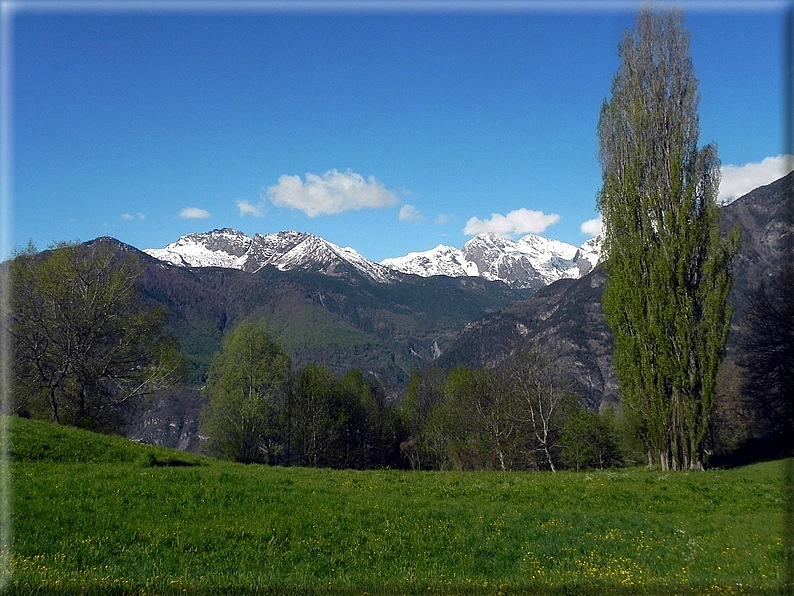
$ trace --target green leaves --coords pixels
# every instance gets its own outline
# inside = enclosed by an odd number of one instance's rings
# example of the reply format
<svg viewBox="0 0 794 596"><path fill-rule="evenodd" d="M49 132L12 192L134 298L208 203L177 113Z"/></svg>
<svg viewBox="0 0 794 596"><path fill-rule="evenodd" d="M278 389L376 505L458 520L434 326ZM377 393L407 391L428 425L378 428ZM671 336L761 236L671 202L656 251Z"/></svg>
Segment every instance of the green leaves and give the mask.
<svg viewBox="0 0 794 596"><path fill-rule="evenodd" d="M16 385L17 412L83 427L110 430L115 429L114 409L125 401L169 387L181 377L184 364L174 342L161 334L166 311L162 308L151 308L143 303L135 286L140 269L134 257L126 255L110 243L102 240L86 245L59 244L54 250L37 254L34 247L16 256L11 264L12 294L11 332L14 342L13 366Z"/></svg>
<svg viewBox="0 0 794 596"><path fill-rule="evenodd" d="M719 209L716 204L719 181L719 162L714 144L698 149L697 82L688 53L688 37L680 11L654 13L650 7L640 10L635 31L628 32L619 50L623 62L613 82L611 100L603 104L598 132L603 184L599 196L599 208L604 219L607 283L602 302L616 343L615 366L623 399L642 414L648 452L665 468L701 468L706 431L712 404L717 369L724 350L730 316L727 298L731 283L728 266L737 246L734 238L723 241L719 234Z"/></svg>
<svg viewBox="0 0 794 596"><path fill-rule="evenodd" d="M246 463L270 462L278 449L278 414L287 396L290 364L289 358L281 347L271 339L267 326L262 320L246 319L226 338L223 349L212 361L206 390L210 403L202 416L202 434L207 435L209 452L220 457Z"/></svg>

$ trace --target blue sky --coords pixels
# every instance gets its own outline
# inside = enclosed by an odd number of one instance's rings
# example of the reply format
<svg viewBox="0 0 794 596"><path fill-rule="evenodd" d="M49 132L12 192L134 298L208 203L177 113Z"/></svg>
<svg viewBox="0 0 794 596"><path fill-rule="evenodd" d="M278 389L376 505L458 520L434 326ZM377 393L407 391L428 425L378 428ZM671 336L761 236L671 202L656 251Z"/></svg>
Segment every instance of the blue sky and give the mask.
<svg viewBox="0 0 794 596"><path fill-rule="evenodd" d="M312 232L376 261L444 244L459 247L476 232L494 230L514 238L532 232L578 245L587 240L600 182L596 135L598 114L619 64L617 47L626 29L633 27L639 4L566 3L470 4L391 4L383 11L373 2L283 5L277 11L267 4L164 3L120 10L111 3L4 3L7 30L13 32L4 63L12 68L4 80L10 93L10 187L5 247L22 247L31 239L40 249L57 240L89 240L107 234L139 248L160 248L189 233L230 226L248 234L294 230ZM784 175L775 157L784 153L783 75L785 3L684 3L685 25L691 32L691 53L700 85L701 144L717 142L725 173L726 193L737 193Z"/></svg>

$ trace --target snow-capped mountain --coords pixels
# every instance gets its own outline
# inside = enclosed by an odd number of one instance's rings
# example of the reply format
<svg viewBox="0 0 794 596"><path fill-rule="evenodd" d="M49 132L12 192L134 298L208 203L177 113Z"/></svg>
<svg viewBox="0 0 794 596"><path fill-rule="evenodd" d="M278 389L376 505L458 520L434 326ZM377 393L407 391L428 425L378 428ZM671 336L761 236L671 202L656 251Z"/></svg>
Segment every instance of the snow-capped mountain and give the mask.
<svg viewBox="0 0 794 596"><path fill-rule="evenodd" d="M466 276L480 276L490 280L500 280L515 288L528 288L537 289L562 278L578 278L589 272L598 262L600 254L600 237L595 237L580 247L530 234L516 241L509 240L492 233L485 233L476 236L464 244L462 249L440 245L428 251L411 253L402 257L386 259L381 263L396 270L421 276L444 275L455 277Z"/></svg>
<svg viewBox="0 0 794 596"><path fill-rule="evenodd" d="M479 276L479 270L476 264L466 260L461 250L450 246L438 245L436 248L422 252L412 252L404 256L386 259L381 264L405 273L426 277L441 275L452 277Z"/></svg>
<svg viewBox="0 0 794 596"><path fill-rule="evenodd" d="M312 234L290 231L267 235L256 234L253 238L232 229L226 228L204 233L190 234L161 249L145 249L146 254L174 265L190 267L223 267L255 272L268 264L282 270L312 270L329 275L350 277L354 272L379 283L390 283L399 279L400 274L411 274L426 277L441 275L452 277L478 276L490 280L500 280L515 288L537 289L562 278L578 278L589 272L599 260L601 238L595 237L580 247L530 234L514 242L492 233L480 234L465 243L462 249L441 245L429 251L410 253L406 256L388 259L379 264L368 260L351 248L342 248Z"/></svg>
<svg viewBox="0 0 794 596"><path fill-rule="evenodd" d="M205 233L189 234L162 249L144 249L145 253L173 265L191 267L221 267L239 269L253 273L265 266L270 265L282 270L310 270L333 276L348 276L355 271L377 282L386 283L395 281L394 270L366 259L351 248L342 248L310 233L303 233L290 231L267 235L256 234L253 238L232 229L226 228Z"/></svg>

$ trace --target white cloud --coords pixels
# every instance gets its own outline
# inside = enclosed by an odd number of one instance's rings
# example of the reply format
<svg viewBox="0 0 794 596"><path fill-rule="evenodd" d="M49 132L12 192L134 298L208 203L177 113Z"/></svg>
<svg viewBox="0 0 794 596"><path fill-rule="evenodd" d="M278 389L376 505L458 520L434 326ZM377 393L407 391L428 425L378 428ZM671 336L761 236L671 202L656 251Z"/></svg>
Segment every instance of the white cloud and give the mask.
<svg viewBox="0 0 794 596"><path fill-rule="evenodd" d="M451 216L446 214L441 213L443 214L437 214L439 215L435 218L434 223L439 225L443 225L449 222L451 218Z"/></svg>
<svg viewBox="0 0 794 596"><path fill-rule="evenodd" d="M409 204L405 204L400 210L399 215L399 221L417 222L422 221L425 219L417 208L413 205Z"/></svg>
<svg viewBox="0 0 794 596"><path fill-rule="evenodd" d="M202 219L210 217L210 213L203 209L192 207L194 208L185 208L180 211L179 217L186 219Z"/></svg>
<svg viewBox="0 0 794 596"><path fill-rule="evenodd" d="M288 207L300 210L310 217L336 214L351 210L360 210L366 208L379 208L395 205L398 201L396 194L386 189L373 175L365 180L361 175L349 170L342 172L332 169L321 175L307 173L305 183L299 176L281 175L277 185L266 188L266 193L272 203L278 207Z"/></svg>
<svg viewBox="0 0 794 596"><path fill-rule="evenodd" d="M794 167L794 157L787 155L780 155L776 157L768 157L760 162L749 163L742 166L726 165L721 168L722 175L717 202L725 204L729 203L758 187L768 184L788 174Z"/></svg>
<svg viewBox="0 0 794 596"><path fill-rule="evenodd" d="M523 208L509 212L507 215L493 214L489 220L481 220L475 216L468 220L462 232L467 235L474 235L486 232L492 232L504 236L521 235L533 233L542 233L550 226L560 221L560 216L556 214L545 214L541 212Z"/></svg>
<svg viewBox="0 0 794 596"><path fill-rule="evenodd" d="M122 219L130 221L135 220L145 220L145 215L139 212L135 215L133 215L126 213L121 214Z"/></svg>
<svg viewBox="0 0 794 596"><path fill-rule="evenodd" d="M603 222L600 214L597 218L585 221L581 226L580 229L583 234L587 234L588 236L593 237L603 232Z"/></svg>
<svg viewBox="0 0 794 596"><path fill-rule="evenodd" d="M264 204L256 205L252 204L246 200L239 200L236 204L238 208L240 216L251 215L255 217L264 217Z"/></svg>

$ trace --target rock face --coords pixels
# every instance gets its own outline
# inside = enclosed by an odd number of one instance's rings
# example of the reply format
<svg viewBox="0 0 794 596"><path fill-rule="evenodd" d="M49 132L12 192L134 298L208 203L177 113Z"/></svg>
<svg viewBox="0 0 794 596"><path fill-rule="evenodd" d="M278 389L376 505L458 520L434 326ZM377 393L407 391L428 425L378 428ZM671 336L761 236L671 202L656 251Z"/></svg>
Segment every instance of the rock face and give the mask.
<svg viewBox="0 0 794 596"><path fill-rule="evenodd" d="M741 319L747 309L747 296L766 278L779 275L783 266L793 266L794 250L794 171L770 184L757 188L723 208L722 227L726 233L737 225L741 231L741 246L732 266L734 281L731 296L734 326Z"/></svg>

